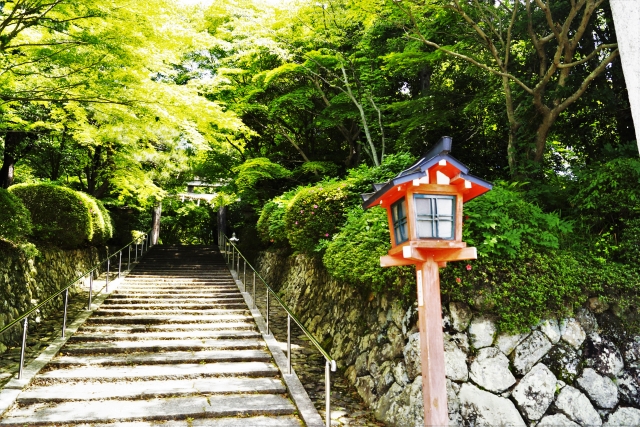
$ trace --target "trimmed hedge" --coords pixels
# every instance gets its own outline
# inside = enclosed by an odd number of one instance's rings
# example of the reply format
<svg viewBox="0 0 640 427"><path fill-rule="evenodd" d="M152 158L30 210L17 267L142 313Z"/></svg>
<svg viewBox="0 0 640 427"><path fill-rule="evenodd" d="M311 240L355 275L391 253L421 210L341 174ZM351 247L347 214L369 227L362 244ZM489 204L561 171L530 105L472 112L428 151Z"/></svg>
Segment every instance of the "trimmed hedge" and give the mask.
<svg viewBox="0 0 640 427"><path fill-rule="evenodd" d="M323 240L329 240L337 233L345 220L347 209L355 204L348 186L347 182L324 182L312 187L303 188L299 190L284 213L284 220L285 232L292 248L297 251L310 253L316 250L319 243Z"/></svg>
<svg viewBox="0 0 640 427"><path fill-rule="evenodd" d="M93 236L89 243L95 245L101 245L106 243L113 235L113 228L110 215L102 203L93 197L85 193L78 192L77 194L82 198L83 198L87 205L92 218Z"/></svg>
<svg viewBox="0 0 640 427"><path fill-rule="evenodd" d="M15 242L23 240L27 235L31 233L32 228L31 217L29 212L20 199L5 189L0 189L0 238Z"/></svg>
<svg viewBox="0 0 640 427"><path fill-rule="evenodd" d="M32 235L37 239L64 248L73 249L87 244L92 241L94 234L92 215L90 211L91 204L78 192L68 188L49 184L18 184L8 188L11 193L20 198L30 213L33 226Z"/></svg>
<svg viewBox="0 0 640 427"><path fill-rule="evenodd" d="M279 246L284 246L288 244L288 238L286 232L284 219L286 211L290 205L294 197L299 189L294 189L266 203L261 212L257 225L257 231L260 238L264 243L270 243Z"/></svg>

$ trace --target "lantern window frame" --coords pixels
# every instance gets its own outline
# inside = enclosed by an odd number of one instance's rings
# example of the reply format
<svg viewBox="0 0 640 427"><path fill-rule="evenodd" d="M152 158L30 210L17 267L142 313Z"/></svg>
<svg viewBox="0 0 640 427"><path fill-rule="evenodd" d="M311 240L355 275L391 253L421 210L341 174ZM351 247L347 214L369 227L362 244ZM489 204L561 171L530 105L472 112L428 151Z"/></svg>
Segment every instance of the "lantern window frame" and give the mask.
<svg viewBox="0 0 640 427"><path fill-rule="evenodd" d="M391 211L393 230L393 235L396 246L409 240L408 207L406 203L406 197L402 197L391 205Z"/></svg>
<svg viewBox="0 0 640 427"><path fill-rule="evenodd" d="M457 239L456 232L456 228L458 196L454 194L434 194L414 193L413 198L415 214L414 217L414 227L417 240L441 240L454 241ZM438 200L447 200L451 202L450 209L450 214L438 213ZM420 213L418 209L418 199L425 199L429 201L431 214ZM441 223L445 222L450 223L450 232L449 237L445 237L441 236ZM421 225L426 223L431 229L431 236L420 236Z"/></svg>

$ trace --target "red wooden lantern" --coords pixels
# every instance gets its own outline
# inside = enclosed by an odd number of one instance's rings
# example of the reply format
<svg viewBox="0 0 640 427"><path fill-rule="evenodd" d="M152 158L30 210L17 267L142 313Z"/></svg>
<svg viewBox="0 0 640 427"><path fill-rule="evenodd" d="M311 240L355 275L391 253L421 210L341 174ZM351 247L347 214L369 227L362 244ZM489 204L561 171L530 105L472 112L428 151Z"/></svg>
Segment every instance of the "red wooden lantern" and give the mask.
<svg viewBox="0 0 640 427"><path fill-rule="evenodd" d="M416 264L419 320L425 426L448 426L448 418L440 292L439 273L438 268L446 266L446 261L477 259L476 248L466 246L462 239L463 203L488 191L493 187L490 183L468 174L468 168L450 155L452 141L450 137L443 137L427 154L416 163L385 184L374 184L375 193L362 194L364 209L379 205L387 209L392 247L386 256L381 257L381 265L385 267Z"/></svg>

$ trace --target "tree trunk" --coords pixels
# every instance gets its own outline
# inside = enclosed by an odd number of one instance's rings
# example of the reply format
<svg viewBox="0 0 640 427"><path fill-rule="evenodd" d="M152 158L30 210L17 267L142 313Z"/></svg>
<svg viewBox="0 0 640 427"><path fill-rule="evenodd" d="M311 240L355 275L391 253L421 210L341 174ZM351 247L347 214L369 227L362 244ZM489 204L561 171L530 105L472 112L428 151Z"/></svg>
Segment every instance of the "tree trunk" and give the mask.
<svg viewBox="0 0 640 427"><path fill-rule="evenodd" d="M558 115L551 112L547 112L549 113L544 114L542 120L537 129L535 141L535 152L534 161L538 163L542 162L543 158L546 148L546 144L547 138L551 128L557 119Z"/></svg>
<svg viewBox="0 0 640 427"><path fill-rule="evenodd" d="M9 152L5 150L2 167L0 169L0 187L5 189L9 187L13 184L14 178L14 168L16 160Z"/></svg>
<svg viewBox="0 0 640 427"><path fill-rule="evenodd" d="M228 206L221 206L218 211L218 222L217 220L218 226L218 233L221 235L226 235L227 233L227 220L226 222L228 208L226 207ZM224 240L220 240L218 243L219 247L220 246L224 244Z"/></svg>
<svg viewBox="0 0 640 427"><path fill-rule="evenodd" d="M158 203L154 208L152 215L152 220L151 243L152 245L156 245L158 242L160 230L160 224L162 209L162 202L158 202Z"/></svg>
<svg viewBox="0 0 640 427"><path fill-rule="evenodd" d="M14 184L14 171L15 165L18 160L19 145L27 139L28 134L24 132L8 132L5 136L5 143L3 161L2 167L0 169L0 188L7 188Z"/></svg>
<svg viewBox="0 0 640 427"><path fill-rule="evenodd" d="M517 167L518 169L517 154L518 151L516 146L517 134L520 124L516 116L510 86L510 82L507 77L503 77L503 89L505 93L505 104L508 118L509 126L508 146L507 149L508 164L511 176L514 177L518 174Z"/></svg>

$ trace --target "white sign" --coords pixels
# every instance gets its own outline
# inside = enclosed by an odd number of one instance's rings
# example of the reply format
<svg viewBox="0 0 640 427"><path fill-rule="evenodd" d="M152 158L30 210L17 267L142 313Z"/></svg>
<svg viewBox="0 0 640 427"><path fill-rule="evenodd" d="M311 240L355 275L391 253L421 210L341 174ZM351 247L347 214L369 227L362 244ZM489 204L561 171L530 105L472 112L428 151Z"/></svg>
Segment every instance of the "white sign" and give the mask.
<svg viewBox="0 0 640 427"><path fill-rule="evenodd" d="M633 120L635 124L636 135L639 151L640 149L640 30L640 1L636 0L610 0L610 5L612 10L625 80L629 96L631 107Z"/></svg>
<svg viewBox="0 0 640 427"><path fill-rule="evenodd" d="M421 270L417 270L417 290L418 298L417 296L418 304L419 306L423 306L423 291L422 286L423 288L422 281L422 272Z"/></svg>

